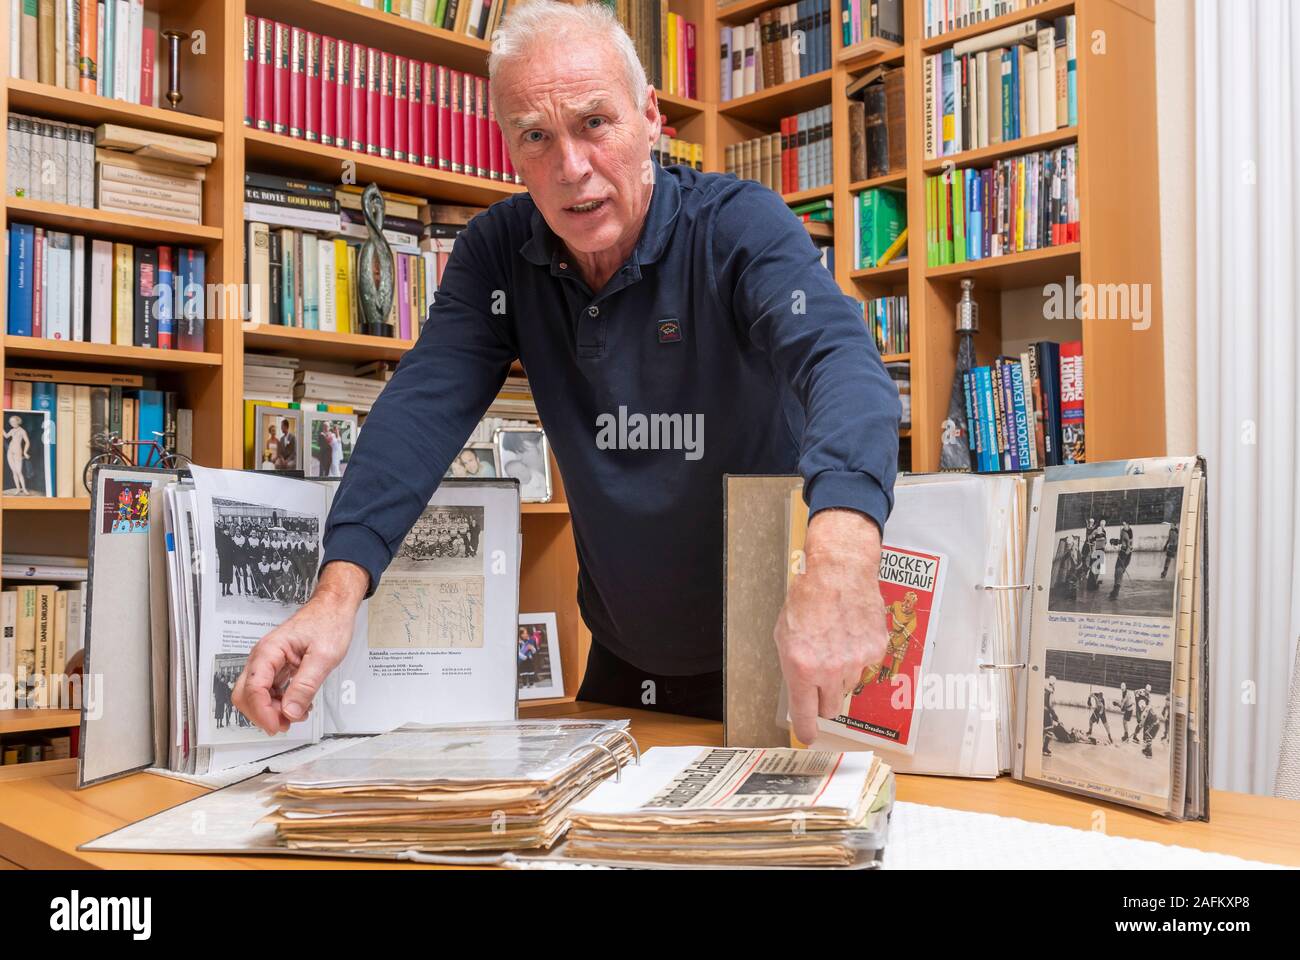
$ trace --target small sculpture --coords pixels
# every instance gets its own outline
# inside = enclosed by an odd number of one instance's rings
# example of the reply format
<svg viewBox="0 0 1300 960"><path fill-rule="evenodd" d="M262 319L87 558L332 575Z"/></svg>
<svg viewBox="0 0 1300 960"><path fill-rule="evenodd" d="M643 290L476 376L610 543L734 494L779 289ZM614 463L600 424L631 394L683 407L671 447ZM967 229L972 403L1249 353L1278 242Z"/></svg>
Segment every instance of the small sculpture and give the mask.
<svg viewBox="0 0 1300 960"><path fill-rule="evenodd" d="M357 264L359 276L359 301L363 317L363 332L370 335L392 337L394 333L388 319L393 304L394 290L394 257L388 242L383 234L384 212L384 200L378 186L372 183L365 188L362 198L362 210L369 236L360 247Z"/></svg>

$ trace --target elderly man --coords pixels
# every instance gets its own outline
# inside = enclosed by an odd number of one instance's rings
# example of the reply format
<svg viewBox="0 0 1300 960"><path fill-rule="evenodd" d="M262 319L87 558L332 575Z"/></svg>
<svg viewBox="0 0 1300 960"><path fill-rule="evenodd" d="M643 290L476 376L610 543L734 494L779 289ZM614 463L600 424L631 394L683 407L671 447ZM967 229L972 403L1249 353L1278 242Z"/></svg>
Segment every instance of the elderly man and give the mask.
<svg viewBox="0 0 1300 960"><path fill-rule="evenodd" d="M881 530L892 505L900 403L854 301L841 293L800 223L777 194L756 183L651 161L661 124L660 108L629 38L603 6L534 1L511 10L493 43L489 66L495 110L514 165L529 189L476 216L457 240L423 332L369 416L328 519L319 586L302 610L259 642L240 681L235 703L259 726L272 732L305 715L319 686L346 653L356 613L517 359L522 360L568 492L579 563L579 604L593 639L580 699L714 717L721 714L723 474L803 474L811 514L801 577L796 577L775 630L797 735L811 740L818 715L833 716L865 667L885 653L884 613L876 582ZM698 427L687 450L616 442L599 425L625 414L676 416Z"/></svg>

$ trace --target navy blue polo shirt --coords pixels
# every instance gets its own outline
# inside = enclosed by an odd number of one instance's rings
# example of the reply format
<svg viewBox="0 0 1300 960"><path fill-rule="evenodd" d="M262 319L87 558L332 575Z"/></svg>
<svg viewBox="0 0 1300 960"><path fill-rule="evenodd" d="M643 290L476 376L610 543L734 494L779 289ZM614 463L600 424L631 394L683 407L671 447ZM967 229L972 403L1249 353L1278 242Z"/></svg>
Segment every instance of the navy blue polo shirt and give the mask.
<svg viewBox="0 0 1300 960"><path fill-rule="evenodd" d="M599 292L591 291L527 193L516 194L473 218L455 244L422 334L403 359L365 422L326 525L323 562L344 559L366 568L373 586L502 384L514 359L521 359L567 491L580 569L577 602L595 639L637 668L673 677L722 668L724 474L802 474L811 510L850 508L870 516L882 530L893 500L901 403L857 307L821 263L805 227L776 193L755 182L676 165L658 168L645 224L633 254Z"/></svg>

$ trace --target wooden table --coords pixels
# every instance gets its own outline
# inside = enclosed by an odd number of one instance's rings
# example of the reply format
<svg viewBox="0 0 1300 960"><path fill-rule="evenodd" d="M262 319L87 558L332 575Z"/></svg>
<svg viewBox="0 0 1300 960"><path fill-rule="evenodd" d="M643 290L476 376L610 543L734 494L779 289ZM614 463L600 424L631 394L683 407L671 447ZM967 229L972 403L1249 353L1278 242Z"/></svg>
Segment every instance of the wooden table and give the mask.
<svg viewBox="0 0 1300 960"><path fill-rule="evenodd" d="M420 865L299 857L133 854L77 851L77 845L202 794L205 789L172 779L143 773L77 791L75 773L0 782L0 867L44 868L173 869L423 869ZM1211 795L1211 823L1173 823L1154 816L1003 779L988 781L899 775L897 799L1092 830L1099 811L1107 833L1300 867L1300 802L1216 791ZM633 733L643 750L653 746L721 743L722 727L720 723L584 703L523 708L524 716L631 717Z"/></svg>

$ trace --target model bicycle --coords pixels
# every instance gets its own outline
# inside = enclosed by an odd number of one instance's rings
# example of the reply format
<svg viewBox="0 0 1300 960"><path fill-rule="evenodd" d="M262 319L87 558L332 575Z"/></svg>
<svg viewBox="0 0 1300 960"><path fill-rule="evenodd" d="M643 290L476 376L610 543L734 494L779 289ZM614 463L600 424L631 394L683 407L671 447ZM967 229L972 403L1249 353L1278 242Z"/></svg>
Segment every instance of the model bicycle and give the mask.
<svg viewBox="0 0 1300 960"><path fill-rule="evenodd" d="M93 495L93 477L96 466L164 468L168 469L188 467L191 463L189 457L169 451L169 446L175 441L175 434L152 431L154 440L127 440L108 432L97 434L92 438L92 448L103 451L88 460L83 473L83 484L86 490Z"/></svg>

